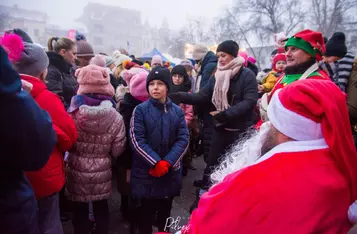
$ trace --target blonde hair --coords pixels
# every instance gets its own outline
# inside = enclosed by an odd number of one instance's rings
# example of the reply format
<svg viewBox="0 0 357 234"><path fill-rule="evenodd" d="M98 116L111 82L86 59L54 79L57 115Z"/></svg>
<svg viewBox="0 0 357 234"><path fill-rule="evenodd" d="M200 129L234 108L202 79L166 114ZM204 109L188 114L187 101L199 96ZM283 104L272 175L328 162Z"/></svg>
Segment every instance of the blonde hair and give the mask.
<svg viewBox="0 0 357 234"><path fill-rule="evenodd" d="M72 49L74 45L75 47L76 45L76 43L70 39L65 37L60 38L56 37L51 37L48 41L48 50L50 51L54 51L57 53L58 53L63 49L67 51Z"/></svg>
<svg viewBox="0 0 357 234"><path fill-rule="evenodd" d="M123 64L118 65L115 69L114 73L114 77L117 79L119 79L121 73L124 69Z"/></svg>

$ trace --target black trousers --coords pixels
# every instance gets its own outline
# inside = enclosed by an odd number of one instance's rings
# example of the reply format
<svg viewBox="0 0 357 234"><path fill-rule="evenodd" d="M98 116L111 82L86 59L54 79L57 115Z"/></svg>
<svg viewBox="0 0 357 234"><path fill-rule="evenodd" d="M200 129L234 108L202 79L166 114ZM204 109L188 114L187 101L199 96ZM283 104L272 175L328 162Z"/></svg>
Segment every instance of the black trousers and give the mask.
<svg viewBox="0 0 357 234"><path fill-rule="evenodd" d="M141 203L139 211L139 219L138 228L140 234L152 234L152 226L156 220L157 227L158 225L159 232L169 232L168 228L165 230L166 221L170 216L173 200L173 196L165 199L141 199Z"/></svg>
<svg viewBox="0 0 357 234"><path fill-rule="evenodd" d="M207 164L205 169L204 172L202 180L203 184L202 188L206 190L208 190L211 184L210 177L213 171L219 164L223 159L224 154L225 155L226 151L230 149L231 145L236 141L242 136L242 132L224 131L218 131L214 130L212 135L210 151L209 152L208 157L206 161Z"/></svg>
<svg viewBox="0 0 357 234"><path fill-rule="evenodd" d="M91 232L91 228L88 217L89 213L89 203L74 202L74 214L72 222L73 224L75 234L88 234ZM93 204L93 211L95 219L96 225L96 234L108 234L109 216L108 200L102 200L100 201L96 201L92 202Z"/></svg>

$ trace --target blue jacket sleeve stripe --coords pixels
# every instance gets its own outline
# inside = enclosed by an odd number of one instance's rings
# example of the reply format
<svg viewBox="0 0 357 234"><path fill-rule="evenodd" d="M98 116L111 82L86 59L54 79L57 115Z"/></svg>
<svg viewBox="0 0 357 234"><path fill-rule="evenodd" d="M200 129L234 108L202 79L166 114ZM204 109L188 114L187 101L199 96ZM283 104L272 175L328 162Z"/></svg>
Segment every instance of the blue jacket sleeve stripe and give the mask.
<svg viewBox="0 0 357 234"><path fill-rule="evenodd" d="M132 144L137 152L138 153L146 159L150 164L154 165L158 162L148 154L141 148L136 138L134 128L135 130L135 113L137 108L135 108L133 112L133 113L130 126L130 133Z"/></svg>
<svg viewBox="0 0 357 234"><path fill-rule="evenodd" d="M177 167L181 160L183 158L187 151L189 146L189 145L188 143L184 151L181 156L180 156L176 162L173 167Z"/></svg>

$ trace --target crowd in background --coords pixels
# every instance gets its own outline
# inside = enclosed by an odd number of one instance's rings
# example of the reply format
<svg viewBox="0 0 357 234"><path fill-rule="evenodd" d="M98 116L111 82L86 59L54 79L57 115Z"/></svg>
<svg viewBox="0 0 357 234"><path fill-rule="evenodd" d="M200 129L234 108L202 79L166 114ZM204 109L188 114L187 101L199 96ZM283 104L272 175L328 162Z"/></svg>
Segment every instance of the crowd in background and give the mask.
<svg viewBox="0 0 357 234"><path fill-rule="evenodd" d="M12 30L1 36L0 49L1 57L0 88L2 115L1 138L3 149L1 186L4 190L0 199L0 207L6 211L0 222L3 233L63 233L61 222L69 219L65 212L73 212L72 224L76 234L89 233L108 233L109 214L108 201L112 193L113 172L117 177L117 188L121 195L121 210L123 217L131 223L131 233L152 233L152 226L156 225L161 232L165 231L166 220L170 215L173 198L180 195L182 177L196 169L191 158L203 156L206 166L201 180L192 181L197 187L197 199L192 203L191 212L197 208L200 198L212 187L211 174L221 161L230 145L244 138L245 133L254 129L258 130L263 123L268 121L267 110L271 98L275 91L300 79L320 79L332 80L346 95L352 132L355 138L357 134L357 61L355 56L347 50L344 33L337 32L329 39L316 36L317 32L305 30L290 38L280 38L276 49L271 54L271 67L259 71L254 58L241 51L237 42L230 40L220 43L215 54L202 44L195 45L192 59L183 59L180 64L173 64L156 54L150 61L142 61L124 50L115 50L110 56L104 53L96 54L88 41L80 34L75 39L53 37L48 40L48 53L36 45L22 30Z"/></svg>

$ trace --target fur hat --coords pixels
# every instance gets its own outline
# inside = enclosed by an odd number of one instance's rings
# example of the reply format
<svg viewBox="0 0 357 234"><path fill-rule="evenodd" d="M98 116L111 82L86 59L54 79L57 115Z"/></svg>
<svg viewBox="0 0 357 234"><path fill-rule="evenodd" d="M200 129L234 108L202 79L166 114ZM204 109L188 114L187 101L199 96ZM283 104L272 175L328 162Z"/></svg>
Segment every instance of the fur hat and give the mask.
<svg viewBox="0 0 357 234"><path fill-rule="evenodd" d="M114 89L112 85L110 83L110 78L105 68L95 65L91 64L82 68L77 69L75 73L75 75L79 84L79 88L77 92L77 94L91 94L89 93L97 94L101 94L109 96L113 96L114 94Z"/></svg>

